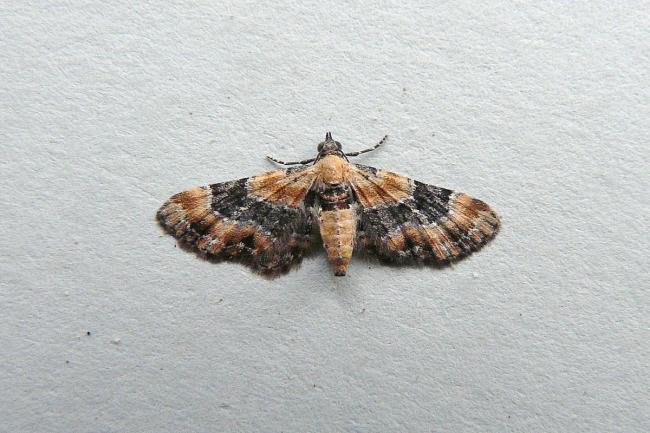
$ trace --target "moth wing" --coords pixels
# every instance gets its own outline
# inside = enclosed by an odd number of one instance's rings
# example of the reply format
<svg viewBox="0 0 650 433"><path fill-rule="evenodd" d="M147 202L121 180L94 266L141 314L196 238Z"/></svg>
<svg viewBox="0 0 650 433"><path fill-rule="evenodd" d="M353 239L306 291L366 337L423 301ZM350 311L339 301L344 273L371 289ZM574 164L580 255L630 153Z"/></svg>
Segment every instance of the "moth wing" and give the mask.
<svg viewBox="0 0 650 433"><path fill-rule="evenodd" d="M239 261L256 271L271 276L286 273L294 265L300 263L304 254L310 249L312 242L312 216L304 204L314 179L314 173L312 167L300 167L286 170L279 170L265 173L252 177L194 188L172 196L158 211L158 219L168 232L185 244L214 259Z"/></svg>
<svg viewBox="0 0 650 433"><path fill-rule="evenodd" d="M479 249L496 235L500 224L499 217L487 204L468 195L413 180L395 173L360 165L354 164L350 176L350 182L359 203L359 227L356 246L358 250L365 250L389 261L411 261L445 263L462 258Z"/></svg>

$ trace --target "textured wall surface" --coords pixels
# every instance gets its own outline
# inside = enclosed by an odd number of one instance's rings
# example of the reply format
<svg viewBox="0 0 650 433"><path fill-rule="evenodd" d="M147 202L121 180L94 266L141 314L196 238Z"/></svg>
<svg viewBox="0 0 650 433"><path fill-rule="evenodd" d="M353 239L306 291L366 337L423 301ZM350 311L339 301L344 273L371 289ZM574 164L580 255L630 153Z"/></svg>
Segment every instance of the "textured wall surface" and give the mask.
<svg viewBox="0 0 650 433"><path fill-rule="evenodd" d="M650 208L650 25L647 1L463 2L424 1L180 2L163 7L137 2L2 2L0 9L0 217L0 432L240 431L251 432L508 432L641 432L650 430L650 238L648 231ZM244 177L275 168L263 158L267 152L283 159L311 157L327 129L353 151L391 134L386 147L357 159L364 164L391 169L422 181L467 192L490 203L503 217L503 229L495 241L473 257L444 270L389 267L355 258L346 277L333 278L323 253L316 254L288 276L270 282L235 264L211 264L181 250L154 222L155 211L169 195L193 186Z"/></svg>

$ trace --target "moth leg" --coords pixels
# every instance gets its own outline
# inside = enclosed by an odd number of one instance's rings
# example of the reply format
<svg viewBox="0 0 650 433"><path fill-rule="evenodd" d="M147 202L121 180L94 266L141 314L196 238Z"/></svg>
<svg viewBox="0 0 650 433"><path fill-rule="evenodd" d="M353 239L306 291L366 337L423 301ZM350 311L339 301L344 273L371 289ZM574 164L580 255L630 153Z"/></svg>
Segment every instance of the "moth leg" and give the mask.
<svg viewBox="0 0 650 433"><path fill-rule="evenodd" d="M288 162L282 161L267 155L266 157L270 160L279 164L284 165L303 165L315 161L315 158L300 161L296 161Z"/></svg>
<svg viewBox="0 0 650 433"><path fill-rule="evenodd" d="M369 152L376 149L380 146L385 143L388 138L388 135L385 135L377 144L370 148L364 150L353 152L347 153L344 155L349 156L357 156L361 154Z"/></svg>

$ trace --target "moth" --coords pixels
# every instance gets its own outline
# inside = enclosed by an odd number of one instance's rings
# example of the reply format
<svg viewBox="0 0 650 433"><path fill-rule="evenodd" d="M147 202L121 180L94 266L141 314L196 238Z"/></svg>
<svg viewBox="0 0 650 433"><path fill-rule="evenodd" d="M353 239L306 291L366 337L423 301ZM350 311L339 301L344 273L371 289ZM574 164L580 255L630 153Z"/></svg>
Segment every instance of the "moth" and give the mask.
<svg viewBox="0 0 650 433"><path fill-rule="evenodd" d="M318 144L316 158L287 163L268 156L274 162L292 167L263 173L256 176L194 188L174 195L159 209L157 216L163 227L184 244L204 255L219 260L238 261L265 275L273 277L287 272L302 261L303 256L321 241L335 276L345 276L353 251L372 254L385 262L442 265L460 259L479 249L495 235L499 228L499 217L487 204L466 194L419 182L392 172L349 162L348 158L374 150L386 141L387 137L371 148L344 154L340 141L334 141L328 131L324 141Z"/></svg>

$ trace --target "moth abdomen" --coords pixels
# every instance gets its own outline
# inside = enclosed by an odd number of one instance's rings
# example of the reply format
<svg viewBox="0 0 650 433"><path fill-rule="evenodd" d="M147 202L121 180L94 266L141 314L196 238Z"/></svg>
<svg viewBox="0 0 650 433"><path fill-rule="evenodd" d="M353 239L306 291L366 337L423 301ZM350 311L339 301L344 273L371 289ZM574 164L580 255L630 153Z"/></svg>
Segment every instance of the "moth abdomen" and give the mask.
<svg viewBox="0 0 650 433"><path fill-rule="evenodd" d="M347 268L352 255L356 234L357 218L355 209L349 207L344 209L339 209L325 210L323 207L319 213L319 225L321 237L329 260L333 268L335 275L342 276L346 274Z"/></svg>
<svg viewBox="0 0 650 433"><path fill-rule="evenodd" d="M319 193L319 200L320 206L323 211L327 211L339 209L349 209L353 201L353 198L351 194L350 187L346 184L339 184L335 185L326 185Z"/></svg>

